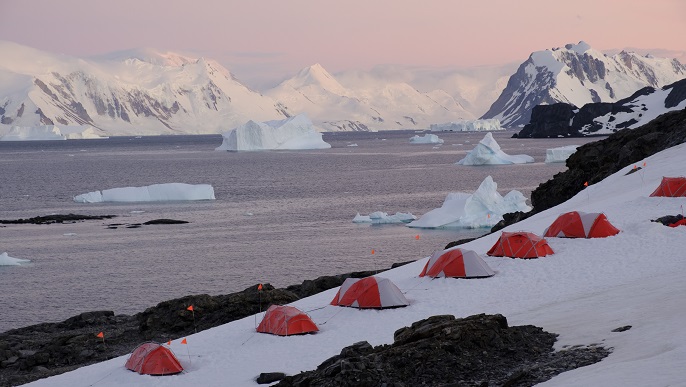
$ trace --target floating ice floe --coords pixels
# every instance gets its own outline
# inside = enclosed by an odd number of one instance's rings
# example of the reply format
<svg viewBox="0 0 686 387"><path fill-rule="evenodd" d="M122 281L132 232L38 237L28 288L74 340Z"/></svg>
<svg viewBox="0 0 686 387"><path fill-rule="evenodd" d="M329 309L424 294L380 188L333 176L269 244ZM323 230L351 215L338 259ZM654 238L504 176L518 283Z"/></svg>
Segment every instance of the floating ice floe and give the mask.
<svg viewBox="0 0 686 387"><path fill-rule="evenodd" d="M476 146L473 150L468 153L466 157L458 161L456 164L463 165L491 165L516 164L533 163L534 161L533 157L526 155L509 155L503 152L498 144L493 137L491 133L487 133L481 141Z"/></svg>
<svg viewBox="0 0 686 387"><path fill-rule="evenodd" d="M500 121L497 119L485 119L481 120L462 120L445 123L433 124L430 125L430 131L453 131L451 132L460 131L496 131L505 130L500 125Z"/></svg>
<svg viewBox="0 0 686 387"><path fill-rule="evenodd" d="M95 191L78 195L73 198L74 202L87 203L110 202L141 202L164 201L183 201L214 200L215 198L213 186L206 184L201 184L195 185L180 183L167 183L165 184L157 184L140 187L127 187L108 189L100 191Z"/></svg>
<svg viewBox="0 0 686 387"><path fill-rule="evenodd" d="M579 145L570 145L566 146L548 149L546 151L546 156L545 163L550 163L565 162L568 157L575 153Z"/></svg>
<svg viewBox="0 0 686 387"><path fill-rule="evenodd" d="M416 135L411 138L410 139L410 143L413 144L443 144L444 140L439 138L437 135L433 134L426 134L423 136Z"/></svg>
<svg viewBox="0 0 686 387"><path fill-rule="evenodd" d="M353 223L361 223L384 224L388 224L407 223L413 221L417 219L413 214L409 213L404 213L398 212L394 215L388 215L386 212L378 211L369 214L368 216L361 215L358 213L353 219Z"/></svg>
<svg viewBox="0 0 686 387"><path fill-rule="evenodd" d="M326 149L332 147L322 139L322 134L316 131L311 121L303 113L286 119L262 122L249 121L238 127L223 133L223 143L215 150L240 151L281 150Z"/></svg>
<svg viewBox="0 0 686 387"><path fill-rule="evenodd" d="M0 266L17 266L23 263L26 263L31 261L29 260L10 257L7 252L3 252L0 256Z"/></svg>
<svg viewBox="0 0 686 387"><path fill-rule="evenodd" d="M54 140L83 139L100 139L109 137L100 135L96 129L88 125L66 126L43 125L39 126L13 126L8 133L0 137L0 141L31 141Z"/></svg>
<svg viewBox="0 0 686 387"><path fill-rule="evenodd" d="M526 204L526 199L521 192L515 190L511 191L503 197L497 191L497 185L489 175L480 185L478 189L472 194L461 192L449 193L441 207L430 211L423 215L419 219L408 224L409 227L418 228L470 228L491 227L503 219L502 214L520 211L527 212L533 209Z"/></svg>

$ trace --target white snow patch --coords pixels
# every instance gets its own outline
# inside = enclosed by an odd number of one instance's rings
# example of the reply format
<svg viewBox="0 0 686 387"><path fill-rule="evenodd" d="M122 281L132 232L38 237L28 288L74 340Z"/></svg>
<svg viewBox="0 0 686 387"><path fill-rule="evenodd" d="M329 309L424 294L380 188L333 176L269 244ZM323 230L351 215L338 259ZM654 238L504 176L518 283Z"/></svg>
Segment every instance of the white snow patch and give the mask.
<svg viewBox="0 0 686 387"><path fill-rule="evenodd" d="M456 163L460 165L491 165L514 164L533 163L534 161L533 157L526 155L509 155L503 152L489 131L484 137L468 155Z"/></svg>
<svg viewBox="0 0 686 387"><path fill-rule="evenodd" d="M473 194L461 192L449 193L441 207L428 212L415 221L408 224L409 227L420 228L468 228L491 227L503 219L502 214L519 211L526 212L532 210L526 203L526 199L521 192L515 190L511 191L504 197L497 192L497 185L489 175L484 180Z"/></svg>
<svg viewBox="0 0 686 387"><path fill-rule="evenodd" d="M506 130L502 128L498 119L482 119L480 120L462 120L445 123L433 124L430 125L430 131L495 131Z"/></svg>
<svg viewBox="0 0 686 387"><path fill-rule="evenodd" d="M388 224L407 223L413 221L417 219L417 217L410 213L397 212L393 215L389 215L385 212L380 211L376 211L366 216L358 214L352 219L353 223L361 223L384 224Z"/></svg>
<svg viewBox="0 0 686 387"><path fill-rule="evenodd" d="M32 141L55 140L82 139L101 139L109 137L99 135L97 131L93 127L88 125L78 126L65 126L44 125L40 126L12 126L7 134L0 137L0 141Z"/></svg>
<svg viewBox="0 0 686 387"><path fill-rule="evenodd" d="M545 163L552 163L565 162L567 158L577 151L578 145L570 145L566 146L548 149L546 151L546 156Z"/></svg>
<svg viewBox="0 0 686 387"><path fill-rule="evenodd" d="M215 150L242 151L278 150L328 149L332 146L322 140L322 134L316 131L313 124L305 114L301 114L287 119L261 122L250 121L223 134L223 144Z"/></svg>
<svg viewBox="0 0 686 387"><path fill-rule="evenodd" d="M26 263L31 261L29 260L10 257L7 252L3 252L0 256L0 266L17 266L23 263Z"/></svg>
<svg viewBox="0 0 686 387"><path fill-rule="evenodd" d="M73 198L74 202L85 203L112 202L140 202L163 201L183 201L214 200L215 198L213 186L206 184L202 184L194 185L182 183L165 183L139 187L129 187L115 188L90 192L78 195Z"/></svg>
<svg viewBox="0 0 686 387"><path fill-rule="evenodd" d="M433 134L426 134L423 136L416 135L410 138L410 143L413 144L440 144L444 143L444 140L439 138L437 135Z"/></svg>

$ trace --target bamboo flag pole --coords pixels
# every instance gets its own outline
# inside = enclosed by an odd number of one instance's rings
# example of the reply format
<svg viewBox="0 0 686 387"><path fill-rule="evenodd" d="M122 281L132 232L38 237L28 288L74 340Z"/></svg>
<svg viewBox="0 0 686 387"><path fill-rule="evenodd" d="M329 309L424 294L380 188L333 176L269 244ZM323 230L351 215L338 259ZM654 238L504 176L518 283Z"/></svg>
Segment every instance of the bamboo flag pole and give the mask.
<svg viewBox="0 0 686 387"><path fill-rule="evenodd" d="M194 309L193 305L191 305L186 309L192 312L194 326L194 330L196 334L197 332L197 327L194 313Z"/></svg>

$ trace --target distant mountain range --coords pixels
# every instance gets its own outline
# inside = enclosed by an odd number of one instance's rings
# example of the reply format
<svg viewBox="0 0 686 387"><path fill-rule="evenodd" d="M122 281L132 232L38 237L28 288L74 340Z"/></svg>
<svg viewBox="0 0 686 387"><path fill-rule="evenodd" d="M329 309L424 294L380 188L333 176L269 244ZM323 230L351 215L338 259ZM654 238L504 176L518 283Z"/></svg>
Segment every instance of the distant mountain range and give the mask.
<svg viewBox="0 0 686 387"><path fill-rule="evenodd" d="M645 86L659 87L686 77L686 67L676 60L652 58L624 52L609 57L593 50L583 42L566 48L535 52L512 76L517 64L466 69L438 69L380 66L366 72L350 71L332 75L319 64L312 65L273 88L260 93L243 85L225 68L215 61L153 50L126 51L85 59L53 54L12 43L0 41L0 132L12 126L65 125L90 125L105 135L142 135L220 133L241 125L249 120L262 121L281 119L305 112L318 128L325 131L356 130L426 129L432 124L482 117L500 119L506 128L528 123L533 105L565 102L580 106L587 102L600 101L614 102Z"/></svg>
<svg viewBox="0 0 686 387"><path fill-rule="evenodd" d="M588 103L597 102L614 102L627 97L639 89L648 86L658 88L686 77L686 67L676 59L656 58L649 55L645 56L623 51L611 56L606 55L593 49L583 41L576 44L569 44L562 48L534 52L529 57L510 78L502 93L482 118L498 118L503 126L511 127L523 126L529 122L532 109L538 105L562 102L580 107Z"/></svg>

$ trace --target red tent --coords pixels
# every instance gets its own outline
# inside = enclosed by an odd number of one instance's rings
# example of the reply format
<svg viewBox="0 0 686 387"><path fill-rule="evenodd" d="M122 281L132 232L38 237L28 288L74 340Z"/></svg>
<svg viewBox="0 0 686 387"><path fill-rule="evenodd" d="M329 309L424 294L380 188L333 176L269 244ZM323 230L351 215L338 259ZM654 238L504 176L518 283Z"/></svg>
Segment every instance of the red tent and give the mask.
<svg viewBox="0 0 686 387"><path fill-rule="evenodd" d="M409 305L409 302L395 284L386 278L372 276L360 279L354 278L347 278L341 286L330 305L347 306L358 308L384 308L401 307Z"/></svg>
<svg viewBox="0 0 686 387"><path fill-rule="evenodd" d="M686 177L663 177L663 178L658 188L649 196L654 197L658 196L671 197L682 197L686 196Z"/></svg>
<svg viewBox="0 0 686 387"><path fill-rule="evenodd" d="M263 319L257 328L257 332L268 333L284 336L317 332L318 328L308 315L296 308L290 306L272 305L267 310Z"/></svg>
<svg viewBox="0 0 686 387"><path fill-rule="evenodd" d="M178 360L170 349L157 343L149 342L141 345L134 350L124 366L128 369L142 374L157 375L165 375L176 374L182 372L183 368Z"/></svg>
<svg viewBox="0 0 686 387"><path fill-rule="evenodd" d="M545 230L544 237L590 238L595 238L612 236L617 234L621 231L616 228L610 223L605 215L601 213L588 213L573 211L561 215Z"/></svg>
<svg viewBox="0 0 686 387"><path fill-rule="evenodd" d="M501 236L494 246L487 252L488 255L495 256L504 256L516 258L536 258L555 253L553 251L544 239L532 233L526 232L502 232Z"/></svg>
<svg viewBox="0 0 686 387"><path fill-rule="evenodd" d="M477 253L473 251L456 248L440 251L434 253L427 262L423 270L419 276L422 277L427 276L435 278L440 277L467 278L481 278L493 276L495 273Z"/></svg>

